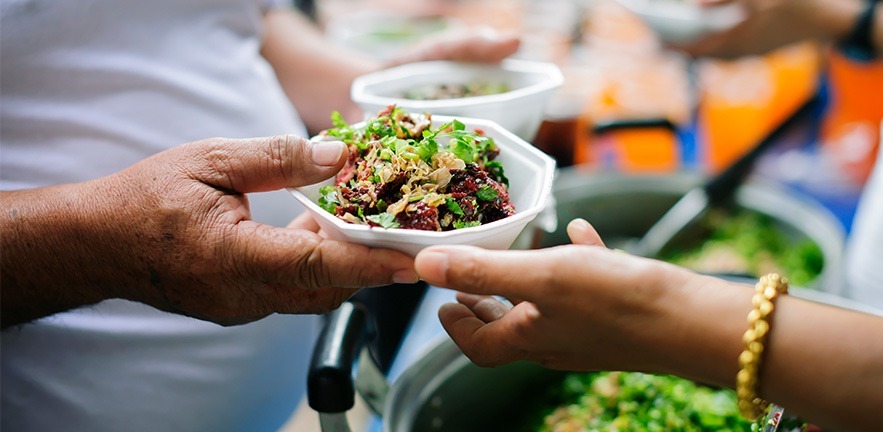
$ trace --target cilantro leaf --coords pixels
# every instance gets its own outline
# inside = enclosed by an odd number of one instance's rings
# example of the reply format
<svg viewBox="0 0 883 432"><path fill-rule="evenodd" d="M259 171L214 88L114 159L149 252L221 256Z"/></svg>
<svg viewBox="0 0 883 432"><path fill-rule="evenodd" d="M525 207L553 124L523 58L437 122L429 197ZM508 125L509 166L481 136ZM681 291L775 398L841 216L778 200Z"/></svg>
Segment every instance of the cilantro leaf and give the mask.
<svg viewBox="0 0 883 432"><path fill-rule="evenodd" d="M489 174L497 181L509 187L509 179L505 176L504 171L502 164L498 161L489 161L484 165Z"/></svg>
<svg viewBox="0 0 883 432"><path fill-rule="evenodd" d="M482 186L476 193L477 198L482 201L492 201L497 198L498 194L497 190L491 187L487 186Z"/></svg>
<svg viewBox="0 0 883 432"><path fill-rule="evenodd" d="M341 129L349 127L349 125L343 118L339 111L334 111L331 117L332 123L335 128Z"/></svg>
<svg viewBox="0 0 883 432"><path fill-rule="evenodd" d="M462 217L466 216L465 215L462 209L457 202L453 199L449 197L448 196L445 200L447 208L452 212Z"/></svg>
<svg viewBox="0 0 883 432"><path fill-rule="evenodd" d="M475 150L474 146L470 143L466 137L455 137L450 148L451 152L466 163L468 164L474 162Z"/></svg>
<svg viewBox="0 0 883 432"><path fill-rule="evenodd" d="M318 200L318 205L330 213L336 214L337 205L341 203L338 198L336 187L328 185L323 187L319 189L320 197Z"/></svg>
<svg viewBox="0 0 883 432"><path fill-rule="evenodd" d="M428 164L431 164L431 159L434 154L438 152L438 145L435 139L424 139L418 145L416 150L416 154L424 161Z"/></svg>
<svg viewBox="0 0 883 432"><path fill-rule="evenodd" d="M472 227L479 226L481 223L478 221L464 221L458 220L453 222L453 225L455 229L459 229Z"/></svg>
<svg viewBox="0 0 883 432"><path fill-rule="evenodd" d="M385 212L375 215L366 216L365 219L378 225L386 229L393 228L397 228L401 225L396 221L395 216L389 213Z"/></svg>

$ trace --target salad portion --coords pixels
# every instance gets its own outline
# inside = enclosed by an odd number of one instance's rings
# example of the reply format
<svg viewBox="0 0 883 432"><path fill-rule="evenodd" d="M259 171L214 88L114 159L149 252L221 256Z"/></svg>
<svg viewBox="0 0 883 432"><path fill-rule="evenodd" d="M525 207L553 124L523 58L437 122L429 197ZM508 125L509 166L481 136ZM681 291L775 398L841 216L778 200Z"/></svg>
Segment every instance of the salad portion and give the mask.
<svg viewBox="0 0 883 432"><path fill-rule="evenodd" d="M414 115L393 104L382 110L359 129L345 122L337 112L332 117L334 128L323 131L321 135L338 139L349 145L348 162L335 178L334 184L321 188L318 203L322 208L347 222L385 228L399 228L435 231L445 231L476 226L498 220L515 214L515 209L509 198L508 182L501 163L495 160L500 151L493 139L480 130L466 130L465 125L456 120L432 128L431 114Z"/></svg>

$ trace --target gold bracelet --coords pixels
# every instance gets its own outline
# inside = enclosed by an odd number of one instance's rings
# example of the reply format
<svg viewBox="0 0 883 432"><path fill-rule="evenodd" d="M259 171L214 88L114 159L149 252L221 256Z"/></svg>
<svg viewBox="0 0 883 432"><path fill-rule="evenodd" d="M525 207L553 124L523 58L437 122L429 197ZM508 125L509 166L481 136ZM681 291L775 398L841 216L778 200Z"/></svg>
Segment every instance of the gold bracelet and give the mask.
<svg viewBox="0 0 883 432"><path fill-rule="evenodd" d="M740 370L736 378L736 390L738 398L738 405L741 415L750 420L757 420L769 404L758 396L759 383L759 371L766 341L770 330L770 318L775 306L773 302L779 294L787 294L788 286L788 281L777 274L773 273L760 278L755 287L755 293L752 299L753 310L747 315L748 327L743 336L744 349L739 357Z"/></svg>

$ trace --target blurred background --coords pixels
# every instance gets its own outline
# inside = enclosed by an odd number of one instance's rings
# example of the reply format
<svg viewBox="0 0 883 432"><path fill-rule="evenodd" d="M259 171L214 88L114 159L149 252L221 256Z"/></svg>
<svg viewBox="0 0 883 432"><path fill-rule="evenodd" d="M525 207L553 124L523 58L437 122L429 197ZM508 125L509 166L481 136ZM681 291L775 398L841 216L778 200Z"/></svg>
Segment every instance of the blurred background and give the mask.
<svg viewBox="0 0 883 432"><path fill-rule="evenodd" d="M311 16L334 42L384 59L416 42L440 32L472 27L486 27L522 35L522 47L515 57L556 63L565 75L565 83L547 107L544 124L533 144L555 157L561 167L576 165L590 169L659 173L688 170L709 174L718 172L744 153L813 94L821 93L825 103L812 120L767 154L759 164L758 175L772 178L820 200L836 214L848 231L858 195L874 163L883 108L883 66L880 62L861 64L850 62L830 47L812 43L795 44L765 55L729 60L693 59L665 47L642 21L613 0L316 0L295 2Z"/></svg>

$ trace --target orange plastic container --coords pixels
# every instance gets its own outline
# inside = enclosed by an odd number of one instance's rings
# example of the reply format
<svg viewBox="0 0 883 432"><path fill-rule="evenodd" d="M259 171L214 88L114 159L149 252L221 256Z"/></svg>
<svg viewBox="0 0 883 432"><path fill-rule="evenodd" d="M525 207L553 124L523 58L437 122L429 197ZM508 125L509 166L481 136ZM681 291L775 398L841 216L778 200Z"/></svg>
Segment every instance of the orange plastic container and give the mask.
<svg viewBox="0 0 883 432"><path fill-rule="evenodd" d="M702 146L701 164L711 172L717 172L727 167L757 143L817 90L821 68L821 56L817 44L805 43L784 48L764 56L746 58L733 61L708 61L700 66L701 100L698 113L701 133L698 139Z"/></svg>

